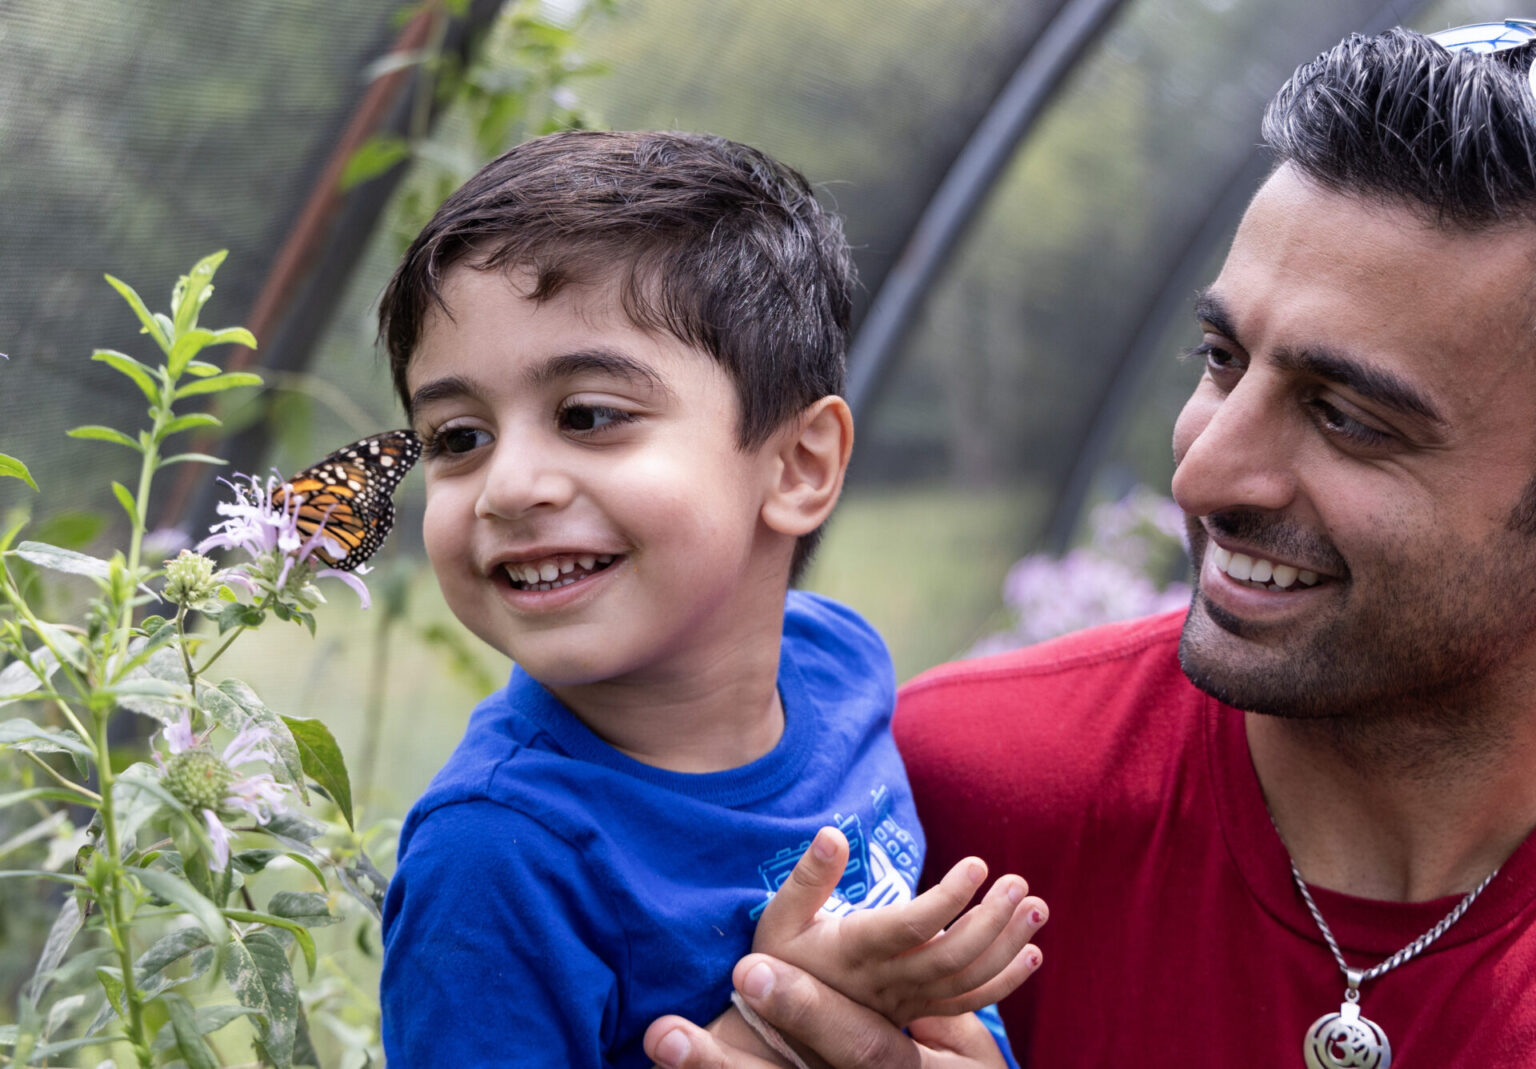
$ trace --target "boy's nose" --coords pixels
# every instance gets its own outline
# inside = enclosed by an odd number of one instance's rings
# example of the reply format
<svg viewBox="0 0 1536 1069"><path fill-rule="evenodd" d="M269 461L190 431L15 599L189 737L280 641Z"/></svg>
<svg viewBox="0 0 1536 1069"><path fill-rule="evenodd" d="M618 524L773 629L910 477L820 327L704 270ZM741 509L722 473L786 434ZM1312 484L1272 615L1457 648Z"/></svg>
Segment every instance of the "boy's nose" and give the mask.
<svg viewBox="0 0 1536 1069"><path fill-rule="evenodd" d="M1173 497L1187 515L1201 516L1240 507L1277 511L1289 506L1296 494L1294 429L1281 410L1284 400L1262 384L1245 379L1223 397L1207 383L1198 388L1181 413L1175 427L1174 444L1176 467L1172 482Z"/></svg>
<svg viewBox="0 0 1536 1069"><path fill-rule="evenodd" d="M485 467L483 480L475 511L477 518L515 519L535 510L556 510L569 503L574 492L574 478L545 450L504 438L495 443L494 452Z"/></svg>

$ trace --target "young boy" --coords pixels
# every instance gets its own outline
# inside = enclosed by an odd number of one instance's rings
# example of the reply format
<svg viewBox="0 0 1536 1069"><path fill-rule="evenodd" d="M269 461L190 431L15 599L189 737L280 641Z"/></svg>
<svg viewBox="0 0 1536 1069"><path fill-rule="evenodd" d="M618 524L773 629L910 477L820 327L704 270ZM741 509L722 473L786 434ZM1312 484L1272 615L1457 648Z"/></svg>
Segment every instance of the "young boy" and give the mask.
<svg viewBox="0 0 1536 1069"><path fill-rule="evenodd" d="M1017 986L1040 959L1026 943L1045 915L1017 877L1004 877L973 911L936 938L983 880L983 866L963 863L932 891L913 900L924 844L888 727L895 681L884 645L860 618L823 598L787 590L839 495L852 441L851 416L840 397L852 276L842 232L799 175L751 149L716 138L677 134L570 132L529 141L493 162L445 203L412 246L383 295L380 317L396 385L425 448L427 551L449 607L468 628L517 663L508 686L474 710L463 742L406 819L385 909L384 1040L391 1065L646 1066L640 1040L652 1019L674 1012L704 1023L729 1010L731 965L751 947L757 918L822 825L835 825L852 844L852 861L820 916L770 911L763 949L797 961L891 1017L971 1010ZM816 840L823 853L847 848L829 831ZM719 1026L739 1036L747 1025L731 1011Z"/></svg>

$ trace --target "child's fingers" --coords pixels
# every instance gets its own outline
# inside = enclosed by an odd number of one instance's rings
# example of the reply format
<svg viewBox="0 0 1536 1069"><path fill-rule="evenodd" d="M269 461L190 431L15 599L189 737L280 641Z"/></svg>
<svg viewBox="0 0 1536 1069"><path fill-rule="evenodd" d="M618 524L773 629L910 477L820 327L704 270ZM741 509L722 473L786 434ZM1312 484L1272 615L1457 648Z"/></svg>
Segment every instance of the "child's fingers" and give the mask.
<svg viewBox="0 0 1536 1069"><path fill-rule="evenodd" d="M951 1016L970 1013L997 1002L1014 992L1040 967L1043 958L1039 948L1029 943L1000 971L982 984L950 998L942 998L930 1002L922 1012L926 1015Z"/></svg>
<svg viewBox="0 0 1536 1069"><path fill-rule="evenodd" d="M855 913L844 919L857 945L857 957L885 960L927 943L960 914L986 877L986 865L978 858L965 858L949 870L941 881L909 902Z"/></svg>
<svg viewBox="0 0 1536 1069"><path fill-rule="evenodd" d="M754 948L772 951L778 946L775 940L787 940L802 930L815 919L821 907L834 892L847 864L849 848L846 838L835 827L822 827L807 849L764 910L754 934Z"/></svg>
<svg viewBox="0 0 1536 1069"><path fill-rule="evenodd" d="M1047 919L1047 907L1040 898L1026 897L1027 885L1021 878L1011 875L998 879L981 903L969 911L946 931L910 956L914 977L936 984L935 990L942 995L955 994L977 986L1005 967L1034 936Z"/></svg>

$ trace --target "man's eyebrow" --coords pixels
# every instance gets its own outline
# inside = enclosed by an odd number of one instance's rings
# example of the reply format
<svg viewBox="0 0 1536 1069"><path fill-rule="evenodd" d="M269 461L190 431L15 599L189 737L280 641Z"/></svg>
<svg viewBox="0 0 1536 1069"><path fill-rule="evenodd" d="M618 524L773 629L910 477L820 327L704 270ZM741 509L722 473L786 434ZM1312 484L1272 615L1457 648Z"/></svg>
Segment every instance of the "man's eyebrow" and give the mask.
<svg viewBox="0 0 1536 1069"><path fill-rule="evenodd" d="M1288 371L1306 373L1341 385L1366 398L1443 427L1445 420L1433 403L1416 388L1392 372L1373 366L1335 349L1317 346L1300 349L1282 348L1272 356L1276 366ZM1197 318L1235 341L1239 340L1227 305L1211 290L1202 290L1196 297L1194 309Z"/></svg>
<svg viewBox="0 0 1536 1069"><path fill-rule="evenodd" d="M1197 292L1194 307L1195 316L1201 322L1211 324L1218 332L1235 339L1236 333L1226 305L1217 294L1208 289Z"/></svg>
<svg viewBox="0 0 1536 1069"><path fill-rule="evenodd" d="M1446 422L1433 404L1419 391L1395 374L1380 368L1370 366L1348 355L1331 349L1314 347L1300 350L1278 349L1273 358L1276 365L1286 370L1303 372L1340 384L1364 398L1419 417L1432 424L1443 426Z"/></svg>

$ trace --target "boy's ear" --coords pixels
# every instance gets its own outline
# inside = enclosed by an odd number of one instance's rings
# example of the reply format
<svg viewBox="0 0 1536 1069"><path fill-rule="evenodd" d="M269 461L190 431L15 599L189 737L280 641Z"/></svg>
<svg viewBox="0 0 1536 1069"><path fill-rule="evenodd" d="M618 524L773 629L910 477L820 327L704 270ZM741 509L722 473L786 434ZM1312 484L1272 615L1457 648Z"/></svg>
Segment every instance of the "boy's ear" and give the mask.
<svg viewBox="0 0 1536 1069"><path fill-rule="evenodd" d="M796 537L815 531L825 520L838 500L852 449L854 434L851 412L843 398L831 394L809 405L772 441L774 476L761 511L762 520L774 531Z"/></svg>

